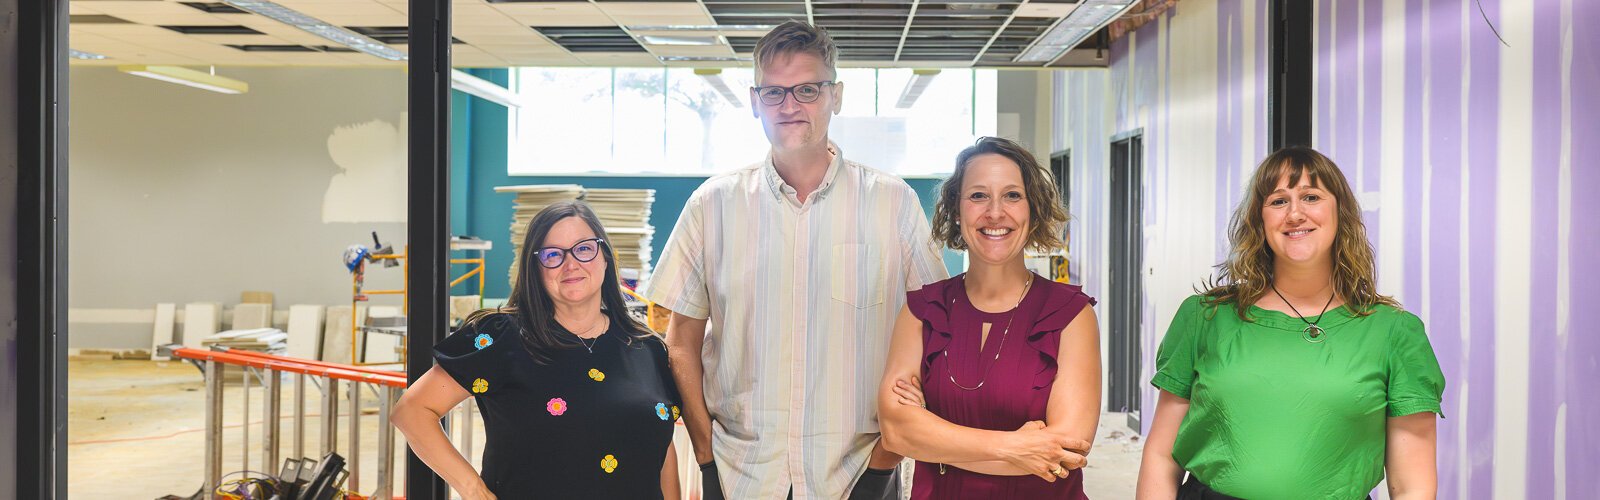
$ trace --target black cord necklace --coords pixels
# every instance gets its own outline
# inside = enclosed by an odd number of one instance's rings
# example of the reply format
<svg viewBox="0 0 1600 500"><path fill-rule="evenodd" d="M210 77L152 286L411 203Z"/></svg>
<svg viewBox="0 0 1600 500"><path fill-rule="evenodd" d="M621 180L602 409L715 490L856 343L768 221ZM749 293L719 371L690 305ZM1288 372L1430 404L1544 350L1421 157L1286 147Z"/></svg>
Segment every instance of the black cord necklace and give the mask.
<svg viewBox="0 0 1600 500"><path fill-rule="evenodd" d="M1276 288L1274 283L1270 286L1274 292L1296 315L1300 319L1308 325L1303 330L1302 338L1306 341L1313 344L1323 342L1324 329L1317 325L1325 314L1333 299L1338 293L1331 294L1315 321L1307 320Z"/></svg>

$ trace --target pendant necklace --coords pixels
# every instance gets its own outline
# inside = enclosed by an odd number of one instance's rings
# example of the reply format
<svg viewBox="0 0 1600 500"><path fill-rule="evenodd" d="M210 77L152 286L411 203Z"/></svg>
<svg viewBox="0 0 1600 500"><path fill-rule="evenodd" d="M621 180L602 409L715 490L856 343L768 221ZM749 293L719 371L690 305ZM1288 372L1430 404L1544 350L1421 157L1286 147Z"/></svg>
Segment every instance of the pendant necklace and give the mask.
<svg viewBox="0 0 1600 500"><path fill-rule="evenodd" d="M593 354L593 348L598 342L601 336L596 336L591 339L587 339L574 333L573 334L586 349L591 354ZM605 324L605 318L603 315L601 319L595 326L599 326ZM596 328L591 326L585 333L592 333Z"/></svg>
<svg viewBox="0 0 1600 500"><path fill-rule="evenodd" d="M1002 332L1002 337L994 358L977 385L972 387L963 386L954 379L953 371L949 369L948 348L941 351L946 360L948 373L950 382L957 388L968 391L975 391L983 386L989 373L998 362L998 358L1003 350L1005 341L1008 335L1009 329L1018 309L1020 304L1027 295L1033 281L1031 272L1024 288L1017 301L1016 305L1012 308L1005 327ZM962 283L964 288L964 276Z"/></svg>
<svg viewBox="0 0 1600 500"><path fill-rule="evenodd" d="M1302 337L1306 342L1315 344L1323 342L1325 331L1318 324L1324 316L1336 293L1331 294L1328 300L1319 314L1318 313L1316 322L1308 320L1276 289L1275 284L1271 287L1275 293L1307 326L1302 331Z"/></svg>

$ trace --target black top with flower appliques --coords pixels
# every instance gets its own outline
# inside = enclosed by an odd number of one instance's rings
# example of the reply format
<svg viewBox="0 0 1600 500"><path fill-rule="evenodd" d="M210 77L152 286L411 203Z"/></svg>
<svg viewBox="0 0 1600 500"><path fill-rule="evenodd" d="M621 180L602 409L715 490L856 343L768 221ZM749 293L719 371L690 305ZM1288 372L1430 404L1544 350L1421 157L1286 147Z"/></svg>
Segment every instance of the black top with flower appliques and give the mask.
<svg viewBox="0 0 1600 500"><path fill-rule="evenodd" d="M516 320L510 314L494 314L463 328L434 346L434 358L451 377L474 396L482 413L486 434L481 475L491 492L503 499L544 498L661 498L660 474L679 414L679 395L669 371L664 343L655 336L632 340L615 325L592 342L592 353L581 345L549 352L550 363L538 364L523 346Z"/></svg>

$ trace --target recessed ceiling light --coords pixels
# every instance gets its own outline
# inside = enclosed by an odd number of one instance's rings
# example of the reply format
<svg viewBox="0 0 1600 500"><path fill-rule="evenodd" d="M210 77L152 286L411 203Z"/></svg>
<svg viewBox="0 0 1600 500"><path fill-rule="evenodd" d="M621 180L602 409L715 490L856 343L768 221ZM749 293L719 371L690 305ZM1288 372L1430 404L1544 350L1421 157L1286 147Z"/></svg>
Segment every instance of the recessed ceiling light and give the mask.
<svg viewBox="0 0 1600 500"><path fill-rule="evenodd" d="M707 46L717 45L721 45L725 43L720 35L700 36L687 36L677 35L673 36L661 35L642 35L641 38L645 43L653 45Z"/></svg>
<svg viewBox="0 0 1600 500"><path fill-rule="evenodd" d="M99 54L73 49L69 49L69 56L75 59L90 60L103 60L108 58L106 56Z"/></svg>

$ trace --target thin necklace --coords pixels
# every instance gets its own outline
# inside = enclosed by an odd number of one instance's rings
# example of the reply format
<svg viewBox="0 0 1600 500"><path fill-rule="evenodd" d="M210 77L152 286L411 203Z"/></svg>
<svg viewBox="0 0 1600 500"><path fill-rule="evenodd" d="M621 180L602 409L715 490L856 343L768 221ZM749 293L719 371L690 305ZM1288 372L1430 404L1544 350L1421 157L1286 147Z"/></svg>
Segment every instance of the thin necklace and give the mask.
<svg viewBox="0 0 1600 500"><path fill-rule="evenodd" d="M993 360L987 369L985 369L982 377L977 385L973 387L966 387L956 381L949 365L948 348L942 349L942 354L946 359L946 369L951 383L958 388L968 391L975 391L982 387L986 382L987 377L996 363L1003 349L1009 330L1020 304L1027 295L1033 281L1031 271L1029 277L1015 305L1011 310L1006 326L1003 331L1001 340ZM964 275L961 284L964 288Z"/></svg>
<svg viewBox="0 0 1600 500"><path fill-rule="evenodd" d="M1325 314L1333 299L1337 294L1336 292L1330 295L1322 310L1317 316L1317 321L1312 321L1308 320L1276 289L1275 284L1270 285L1279 298L1307 325L1303 330L1303 339L1310 343L1319 343L1323 342L1324 329L1317 325Z"/></svg>
<svg viewBox="0 0 1600 500"><path fill-rule="evenodd" d="M577 338L590 354L593 354L593 347L597 345L598 341L603 335L596 336L591 339L585 339L584 337L569 331L571 333ZM606 318L603 314L598 322L584 332L585 334L592 333L599 326L605 323ZM593 342L589 342L585 340L593 340Z"/></svg>

